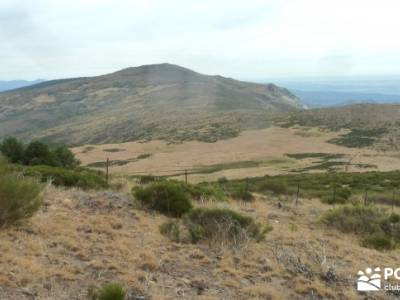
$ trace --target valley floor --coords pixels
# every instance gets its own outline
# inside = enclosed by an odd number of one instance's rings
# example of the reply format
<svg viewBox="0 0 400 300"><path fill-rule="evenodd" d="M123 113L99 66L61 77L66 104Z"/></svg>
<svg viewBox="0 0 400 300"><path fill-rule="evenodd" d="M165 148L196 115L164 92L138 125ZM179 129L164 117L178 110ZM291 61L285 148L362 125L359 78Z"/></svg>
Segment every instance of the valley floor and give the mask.
<svg viewBox="0 0 400 300"><path fill-rule="evenodd" d="M269 222L275 228L266 235L266 239L257 243L252 241L237 250L223 245L191 244L173 243L159 233L159 225L168 220L164 216L143 210L135 205L129 196L111 191L85 192L78 190L67 190L48 186L45 193L45 205L36 215L19 226L0 230L0 299L9 300L38 299L42 300L85 299L88 287L108 282L120 282L127 288L131 299L362 299L368 295L368 299L395 299L396 296L381 292L362 294L356 292L357 272L371 266L385 266L396 267L400 259L399 251L381 252L361 247L357 238L324 228L318 221L319 216L330 207L317 200L301 200L297 207L291 199L280 198L281 208L277 205L278 199L257 195L254 203L244 203L233 201L220 204L200 203L195 205L218 205L227 206L252 216L262 223Z"/></svg>
<svg viewBox="0 0 400 300"><path fill-rule="evenodd" d="M326 170L332 166L338 171L362 172L375 170L388 171L400 169L400 156L395 152L384 152L370 149L349 148L326 142L344 132L334 132L322 131L316 128L284 128L272 127L267 129L259 130L245 131L238 137L227 140L221 140L214 143L194 142L186 142L179 144L169 144L165 141L133 142L118 144L90 145L74 148L73 151L83 164L104 170L107 156L111 161L110 173L124 175L139 175L150 174L160 176L168 176L183 179L183 174L188 170L190 182L211 181L223 177L230 179L268 175L284 174L306 170L321 172ZM341 159L332 159L325 161L321 161L321 157L312 157L311 153L341 155ZM287 155L306 155L301 159L296 159Z"/></svg>

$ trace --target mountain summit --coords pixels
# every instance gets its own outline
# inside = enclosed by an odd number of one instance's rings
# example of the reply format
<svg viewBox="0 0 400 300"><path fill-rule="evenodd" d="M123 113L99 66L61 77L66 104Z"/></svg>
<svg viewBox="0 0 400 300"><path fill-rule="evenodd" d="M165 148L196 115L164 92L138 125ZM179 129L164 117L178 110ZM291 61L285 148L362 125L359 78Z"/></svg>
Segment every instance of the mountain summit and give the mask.
<svg viewBox="0 0 400 300"><path fill-rule="evenodd" d="M294 111L303 107L299 99L287 90L272 84L255 84L217 76L204 75L176 65L168 64L157 64L124 69L115 73L94 77L67 79L44 82L39 84L7 92L0 93L0 138L11 135L29 139L40 139L55 143L65 143L69 145L94 144L161 138L175 141L190 140L212 141L236 136L241 129L266 127L266 116L279 112Z"/></svg>

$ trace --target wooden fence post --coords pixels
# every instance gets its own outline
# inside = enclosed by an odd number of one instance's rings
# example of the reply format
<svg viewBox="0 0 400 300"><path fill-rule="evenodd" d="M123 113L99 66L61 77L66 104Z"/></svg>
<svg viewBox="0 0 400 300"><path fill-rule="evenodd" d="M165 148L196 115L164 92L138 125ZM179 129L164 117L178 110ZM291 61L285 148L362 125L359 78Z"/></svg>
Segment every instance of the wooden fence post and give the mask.
<svg viewBox="0 0 400 300"><path fill-rule="evenodd" d="M395 191L394 189L393 191L392 206L392 213L394 210L395 196L396 196Z"/></svg>
<svg viewBox="0 0 400 300"><path fill-rule="evenodd" d="M109 183L109 159L107 156L106 165L106 182L108 186Z"/></svg>
<svg viewBox="0 0 400 300"><path fill-rule="evenodd" d="M333 202L335 205L336 199L336 185L334 185L333 194Z"/></svg>
<svg viewBox="0 0 400 300"><path fill-rule="evenodd" d="M296 200L295 205L297 206L298 205L298 201L300 189L300 184L298 183L296 196Z"/></svg>
<svg viewBox="0 0 400 300"><path fill-rule="evenodd" d="M249 179L250 178L246 177L246 192L250 191L249 190Z"/></svg>
<svg viewBox="0 0 400 300"><path fill-rule="evenodd" d="M367 204L368 196L368 189L365 190L364 202L364 206L368 205Z"/></svg>
<svg viewBox="0 0 400 300"><path fill-rule="evenodd" d="M188 173L186 169L185 170L185 184L189 183L188 182Z"/></svg>

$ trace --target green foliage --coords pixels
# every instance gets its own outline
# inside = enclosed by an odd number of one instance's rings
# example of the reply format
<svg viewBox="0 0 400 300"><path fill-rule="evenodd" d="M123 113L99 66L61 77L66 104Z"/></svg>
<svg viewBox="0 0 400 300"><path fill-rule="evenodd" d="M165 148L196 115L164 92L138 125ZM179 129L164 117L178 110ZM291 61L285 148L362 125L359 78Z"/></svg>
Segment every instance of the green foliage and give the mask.
<svg viewBox="0 0 400 300"><path fill-rule="evenodd" d="M247 202L251 202L255 200L255 199L252 193L247 190L245 186L239 186L235 189L234 189L229 193L231 197L235 199L240 200Z"/></svg>
<svg viewBox="0 0 400 300"><path fill-rule="evenodd" d="M361 242L364 247L371 248L382 251L383 250L390 250L394 248L395 248L395 244L393 243L391 238L387 235L383 233L374 233L371 235L367 236L361 240L363 241Z"/></svg>
<svg viewBox="0 0 400 300"><path fill-rule="evenodd" d="M36 180L28 178L21 178L11 173L4 171L6 167L5 163L0 161L0 227L8 226L26 218L30 217L39 209L42 202L41 197L41 186Z"/></svg>
<svg viewBox="0 0 400 300"><path fill-rule="evenodd" d="M38 141L35 141L25 146L22 142L13 137L8 137L0 145L0 150L4 156L8 158L11 163L21 163L27 165L40 165L57 166L67 168L73 168L79 165L79 161L75 159L74 155L66 146L60 146L52 150L48 145Z"/></svg>
<svg viewBox="0 0 400 300"><path fill-rule="evenodd" d="M91 300L124 300L126 296L126 292L122 285L121 285L117 283L110 283L102 286L99 290L95 287L93 286L89 287L88 294L88 298Z"/></svg>
<svg viewBox="0 0 400 300"><path fill-rule="evenodd" d="M240 213L228 209L210 208L197 208L190 211L185 217L185 223L191 236L192 242L197 242L201 240L215 240L231 242L237 242L246 238L252 238L259 240L262 238L264 233L251 217L241 215Z"/></svg>
<svg viewBox="0 0 400 300"><path fill-rule="evenodd" d="M260 177L256 178L249 178L249 191L254 192L268 194L273 193L279 195L295 195L297 192L297 186L300 185L300 197L305 198L320 198L327 203L348 203L350 197L355 199L357 195L363 198L366 188L368 191L368 203L377 203L400 206L400 196L393 197L393 191L400 189L400 171L380 172L367 172L353 173L347 172L296 174ZM228 192L233 190L239 186L243 186L247 183L245 179L234 180L224 183L223 188ZM333 201L334 187L336 187L336 192L335 201Z"/></svg>
<svg viewBox="0 0 400 300"><path fill-rule="evenodd" d="M321 221L322 223L346 233L354 233L362 236L362 246L371 247L380 250L394 248L400 241L400 216L397 214L387 214L383 211L373 206L349 205L329 210L322 216Z"/></svg>
<svg viewBox="0 0 400 300"><path fill-rule="evenodd" d="M59 167L55 167L39 165L40 166L33 166L24 168L24 174L28 176L32 176L40 178L42 182L46 182L51 180L54 185L59 186L74 187L78 187L84 189L95 189L106 188L107 184L104 175L100 172L82 168L71 169L67 169Z"/></svg>
<svg viewBox="0 0 400 300"><path fill-rule="evenodd" d="M58 167L59 166L66 168L73 168L79 165L79 161L75 158L74 154L66 147L64 146L60 146L53 150L54 155L55 163Z"/></svg>
<svg viewBox="0 0 400 300"><path fill-rule="evenodd" d="M349 233L349 232L359 234L371 234L379 230L379 222L384 215L382 211L373 206L351 205L347 205L345 206L339 207L328 211L324 214L321 220L322 222L331 227L333 227L341 231Z"/></svg>
<svg viewBox="0 0 400 300"><path fill-rule="evenodd" d="M24 155L24 145L14 137L9 137L5 139L4 139L2 143L0 145L0 151L4 156L8 158L11 163L20 163L23 161Z"/></svg>
<svg viewBox="0 0 400 300"><path fill-rule="evenodd" d="M133 191L135 198L151 209L153 209L167 215L174 217L179 217L190 210L193 207L185 191L184 187L180 184L174 182L168 181L159 181L161 182L156 182L144 187L139 187Z"/></svg>

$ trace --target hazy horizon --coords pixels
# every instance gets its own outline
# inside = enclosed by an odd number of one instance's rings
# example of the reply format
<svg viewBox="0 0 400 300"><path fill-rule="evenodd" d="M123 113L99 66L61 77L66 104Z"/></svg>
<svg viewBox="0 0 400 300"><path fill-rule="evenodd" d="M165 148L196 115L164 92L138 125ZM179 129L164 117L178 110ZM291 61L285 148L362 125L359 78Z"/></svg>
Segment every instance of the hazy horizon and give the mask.
<svg viewBox="0 0 400 300"><path fill-rule="evenodd" d="M400 5L397 1L387 0L378 2L352 1L323 1L311 0L283 1L273 0L269 1L249 0L244 4L238 1L172 1L167 4L161 0L143 1L100 0L96 1L60 1L40 0L33 2L19 2L5 0L0 3L0 34L2 65L0 80L24 79L29 80L40 78L50 79L100 75L112 72L127 67L165 62L181 65L206 74L218 74L239 79L257 78L361 76L398 76L400 67L400 41L396 38L400 20L397 15Z"/></svg>

